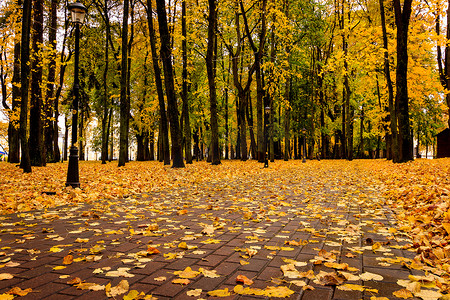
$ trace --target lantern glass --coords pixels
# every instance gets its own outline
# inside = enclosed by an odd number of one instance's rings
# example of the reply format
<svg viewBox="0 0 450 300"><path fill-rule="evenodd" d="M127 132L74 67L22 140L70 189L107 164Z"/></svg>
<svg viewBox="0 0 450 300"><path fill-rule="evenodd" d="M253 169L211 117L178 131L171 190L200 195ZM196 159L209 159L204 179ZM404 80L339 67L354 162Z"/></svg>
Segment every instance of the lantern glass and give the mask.
<svg viewBox="0 0 450 300"><path fill-rule="evenodd" d="M265 113L268 114L270 113L271 109L268 105L266 108L265 106Z"/></svg>
<svg viewBox="0 0 450 300"><path fill-rule="evenodd" d="M77 23L80 24L84 23L84 19L87 11L86 7L82 4L77 2L78 3L73 3L68 6L69 11L70 9L71 15L71 19L73 23Z"/></svg>

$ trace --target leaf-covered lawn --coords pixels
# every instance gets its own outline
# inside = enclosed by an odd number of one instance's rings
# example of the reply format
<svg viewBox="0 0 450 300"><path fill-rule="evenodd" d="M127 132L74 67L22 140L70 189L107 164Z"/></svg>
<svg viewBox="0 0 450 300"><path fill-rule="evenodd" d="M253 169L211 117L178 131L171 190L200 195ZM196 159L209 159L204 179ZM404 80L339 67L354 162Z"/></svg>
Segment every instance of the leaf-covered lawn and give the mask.
<svg viewBox="0 0 450 300"><path fill-rule="evenodd" d="M449 293L450 251L448 236L450 232L449 192L450 159L420 160L405 164L395 164L382 160L332 161L309 161L305 164L297 161L271 163L267 170L258 162L225 161L218 167L202 162L193 164L184 169L173 169L156 162L131 162L121 169L114 164L101 165L97 162L80 162L81 191L64 187L68 164L53 164L43 168L34 168L32 174L24 174L12 165L0 162L1 184L1 205L3 213L23 212L13 217L0 217L2 236L0 243L0 280L14 280L27 277L14 273L27 268L26 261L50 256L58 259L42 267L46 272L59 274L58 283L110 297L123 296L127 299L157 298L158 288L152 297L133 285L135 276L148 275L151 285L167 290L176 287L188 296L197 297L240 295L261 295L269 297L289 297L295 294L312 292L319 286L333 286L340 298L355 292L375 300L385 297L436 299ZM0 291L3 298L37 292L24 281L13 289ZM380 283L390 274L385 270L397 270L399 275L393 291L387 296ZM88 278L80 278L73 269L78 264L88 264L92 271ZM46 239L46 249L33 249L39 239ZM153 263L161 264L161 272L147 272ZM211 282L209 291L200 285L202 278ZM224 259L225 264L211 262L218 257ZM25 210L47 208L30 214ZM265 271L270 269L275 275L267 277ZM58 208L61 204L78 204ZM122 247L129 250L116 252ZM52 196L43 192L56 192Z"/></svg>

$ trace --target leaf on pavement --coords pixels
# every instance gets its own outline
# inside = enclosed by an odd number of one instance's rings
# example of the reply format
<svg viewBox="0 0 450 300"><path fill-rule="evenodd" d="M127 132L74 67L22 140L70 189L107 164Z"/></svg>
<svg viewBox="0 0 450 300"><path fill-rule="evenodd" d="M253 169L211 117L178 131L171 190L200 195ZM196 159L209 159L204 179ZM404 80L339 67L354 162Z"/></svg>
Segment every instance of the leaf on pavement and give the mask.
<svg viewBox="0 0 450 300"><path fill-rule="evenodd" d="M129 284L127 280L122 280L117 286L111 287L111 283L108 283L105 288L106 295L109 297L115 297L117 296L125 293L128 292L129 288Z"/></svg>
<svg viewBox="0 0 450 300"><path fill-rule="evenodd" d="M245 276L246 275L238 275L236 278L236 282L239 283L246 285L252 285L253 283L253 281Z"/></svg>
<svg viewBox="0 0 450 300"><path fill-rule="evenodd" d="M12 274L6 273L0 273L0 280L5 280L12 279L14 276Z"/></svg>
<svg viewBox="0 0 450 300"><path fill-rule="evenodd" d="M7 294L21 296L25 296L29 293L33 291L32 290L31 288L26 288L28 289L23 290L19 287L14 287L8 291Z"/></svg>
<svg viewBox="0 0 450 300"><path fill-rule="evenodd" d="M221 289L210 291L207 293L209 296L216 297L227 297L231 295L230 290L229 292L228 288L227 288L220 290Z"/></svg>
<svg viewBox="0 0 450 300"><path fill-rule="evenodd" d="M201 273L200 272L191 270L191 267L186 267L185 270L181 271L175 271L174 274L179 276L181 278L187 278L187 279L196 277L197 276Z"/></svg>

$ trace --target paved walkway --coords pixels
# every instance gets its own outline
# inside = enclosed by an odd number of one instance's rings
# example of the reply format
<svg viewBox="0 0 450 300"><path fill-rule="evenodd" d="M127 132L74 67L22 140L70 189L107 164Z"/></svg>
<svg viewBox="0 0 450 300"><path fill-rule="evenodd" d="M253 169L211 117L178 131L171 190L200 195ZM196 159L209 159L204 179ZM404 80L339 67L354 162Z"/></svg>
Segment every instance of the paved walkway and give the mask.
<svg viewBox="0 0 450 300"><path fill-rule="evenodd" d="M113 288L126 279L130 289L161 299L207 299L209 291L228 289L232 294L224 299L268 299L268 296L238 295L234 291L237 275L243 275L255 282L249 287L268 292L267 287L284 286L295 292L286 299L369 299L373 296L396 299L392 293L403 288L397 284L397 279L407 279L412 272L401 265L401 261L414 257L415 253L400 248L410 240L390 228L396 224L390 210L382 206L381 194L358 180L358 173L352 175L312 169L301 174L278 174L276 170L261 169L260 174L249 177L245 174L229 179L218 180L205 185L196 185L158 192L137 198L104 201L95 205L72 206L0 217L0 273L13 274L13 278L0 281L0 294L8 292L12 287L31 288L32 292L21 299L107 299L104 287L110 283ZM184 271L188 266L194 271L204 268L204 274L194 274L187 285L171 282L183 276L175 271ZM365 286L360 290L344 290L336 287L347 283ZM200 296L188 296L187 292L197 290ZM343 275L330 276L335 272L345 272L348 282ZM369 279L356 277L368 272ZM377 277L370 279L371 274L382 275ZM312 279L310 269L317 277ZM129 292L114 298L120 299ZM76 277L84 284L78 285ZM208 271L216 271L217 277Z"/></svg>

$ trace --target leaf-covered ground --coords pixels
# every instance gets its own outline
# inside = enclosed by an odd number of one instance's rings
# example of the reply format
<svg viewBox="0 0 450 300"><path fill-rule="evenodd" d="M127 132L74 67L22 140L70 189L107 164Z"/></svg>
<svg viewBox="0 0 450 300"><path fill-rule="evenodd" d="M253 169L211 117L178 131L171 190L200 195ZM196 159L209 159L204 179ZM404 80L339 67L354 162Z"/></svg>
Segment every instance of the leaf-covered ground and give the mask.
<svg viewBox="0 0 450 300"><path fill-rule="evenodd" d="M449 192L450 159L422 160L400 165L381 160L343 161L274 162L266 170L257 162L224 162L218 167L199 162L184 169L172 169L155 162L130 163L124 168L92 162L80 162L81 191L64 188L67 164L57 164L42 168L34 168L32 174L24 174L11 164L0 163L1 183L1 208L4 215L0 220L0 300L28 294L38 297L52 295L94 298L117 297L127 299L160 298L198 299L212 297L247 298L256 296L297 298L299 294L307 297L345 299L406 299L410 298L437 299L449 294L450 250L448 236L450 229ZM41 274L46 274L46 283L38 281Z"/></svg>

